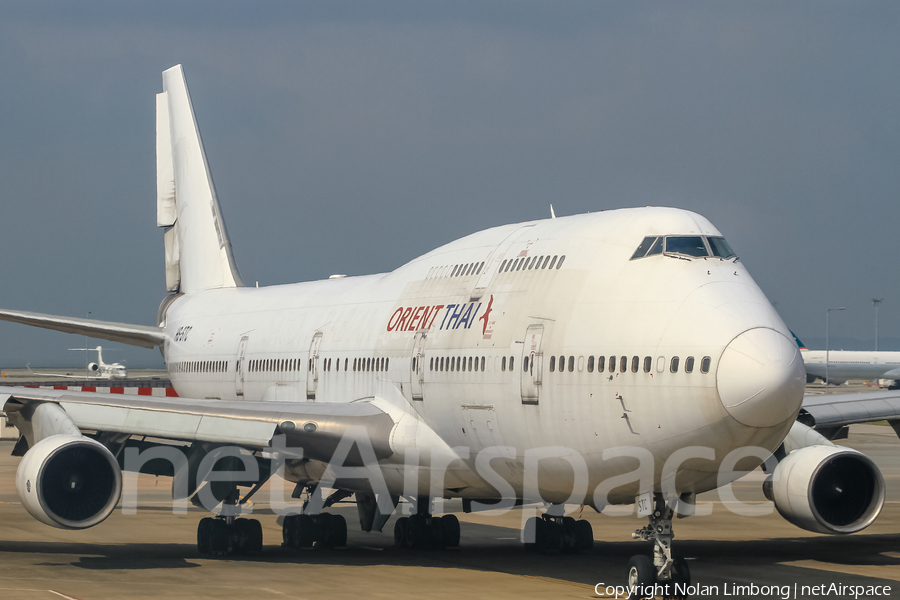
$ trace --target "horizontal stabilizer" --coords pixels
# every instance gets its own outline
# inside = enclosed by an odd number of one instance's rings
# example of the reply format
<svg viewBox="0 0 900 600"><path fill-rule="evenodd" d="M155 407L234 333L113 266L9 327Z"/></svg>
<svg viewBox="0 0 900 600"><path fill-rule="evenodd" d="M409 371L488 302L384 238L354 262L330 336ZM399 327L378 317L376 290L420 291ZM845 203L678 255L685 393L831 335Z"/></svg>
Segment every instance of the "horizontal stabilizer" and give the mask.
<svg viewBox="0 0 900 600"><path fill-rule="evenodd" d="M31 312L7 310L0 310L0 320L2 320L101 339L142 347L151 348L163 345L166 339L165 330L159 327L136 325L79 318L57 316Z"/></svg>

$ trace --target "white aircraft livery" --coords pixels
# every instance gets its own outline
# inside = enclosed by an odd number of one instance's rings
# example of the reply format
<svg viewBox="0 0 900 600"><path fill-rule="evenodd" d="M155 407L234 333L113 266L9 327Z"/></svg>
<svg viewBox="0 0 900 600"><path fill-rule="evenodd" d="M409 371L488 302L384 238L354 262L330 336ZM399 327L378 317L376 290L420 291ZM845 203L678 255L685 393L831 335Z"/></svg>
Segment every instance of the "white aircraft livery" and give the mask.
<svg viewBox="0 0 900 600"><path fill-rule="evenodd" d="M259 288L242 285L198 131L181 66L166 70L157 103L158 226L164 228L167 289L155 327L2 310L5 320L161 350L178 399L2 387L0 401L19 431L17 489L26 511L47 525L78 530L98 524L129 497L126 475L137 471L172 476L173 498L201 504L216 514L198 524L198 550L209 555L261 551L260 522L240 516L250 511L249 500L276 472L292 484L283 513L283 542L294 547L345 545L347 522L326 509L339 499L355 498L363 531L381 530L403 497L415 511L396 520L393 532L398 546L458 546L459 520L435 509L441 498L462 498L465 510L523 505L523 540L531 549L551 553L591 550L594 535L588 522L564 515L566 503L595 508L632 503L648 524L634 533L652 549L631 559L627 574L629 587L689 583L688 564L673 551L673 517L694 514L696 494L726 485L766 461L766 494L785 518L803 528L824 533L855 533L872 523L884 502L884 480L872 461L852 449L837 446L796 420L804 397L805 374L802 358L786 326L719 231L701 215L670 208L624 209L499 226L450 242L388 273Z"/></svg>

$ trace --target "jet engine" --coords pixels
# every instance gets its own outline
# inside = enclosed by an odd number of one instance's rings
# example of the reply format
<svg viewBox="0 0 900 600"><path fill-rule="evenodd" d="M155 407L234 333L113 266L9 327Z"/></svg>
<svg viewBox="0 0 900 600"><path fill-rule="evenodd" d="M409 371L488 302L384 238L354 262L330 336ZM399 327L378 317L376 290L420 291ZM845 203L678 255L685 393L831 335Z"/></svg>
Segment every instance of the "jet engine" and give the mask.
<svg viewBox="0 0 900 600"><path fill-rule="evenodd" d="M99 370L99 365L96 363L91 362L88 366L88 370L91 372L98 372Z"/></svg>
<svg viewBox="0 0 900 600"><path fill-rule="evenodd" d="M885 483L879 470L870 459L858 451L831 445L815 445L801 448L792 452L778 464L773 473L763 484L765 496L774 503L779 513L792 524L809 531L830 534L846 534L858 532L870 525L881 511L885 497Z"/></svg>
<svg viewBox="0 0 900 600"><path fill-rule="evenodd" d="M17 468L16 485L18 494L26 510L40 522L62 529L84 529L95 525L106 519L114 510L122 491L122 477L120 468L114 456L105 446L89 438L69 435L53 435L38 442L25 455Z"/></svg>

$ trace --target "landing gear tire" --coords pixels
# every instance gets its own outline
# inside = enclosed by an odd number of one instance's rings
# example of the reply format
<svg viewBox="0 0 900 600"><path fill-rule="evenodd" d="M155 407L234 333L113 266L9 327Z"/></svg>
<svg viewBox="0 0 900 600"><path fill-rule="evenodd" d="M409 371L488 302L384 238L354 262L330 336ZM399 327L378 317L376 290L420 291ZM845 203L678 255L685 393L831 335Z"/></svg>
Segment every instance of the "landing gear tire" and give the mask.
<svg viewBox="0 0 900 600"><path fill-rule="evenodd" d="M346 546L347 536L347 528L346 521L343 516L329 513L322 513L318 515L289 515L284 518L282 527L283 543L286 547L298 549L319 548L330 548Z"/></svg>
<svg viewBox="0 0 900 600"><path fill-rule="evenodd" d="M671 573L671 579L668 583L666 590L668 593L662 596L664 599L679 600L685 600L688 596L682 592L690 585L691 580L690 571L687 563L683 557L674 557Z"/></svg>
<svg viewBox="0 0 900 600"><path fill-rule="evenodd" d="M458 518L452 514L448 514L441 517L440 521L440 525L442 532L442 544L444 547L455 548L459 546L460 538L460 526Z"/></svg>
<svg viewBox="0 0 900 600"><path fill-rule="evenodd" d="M593 533L591 523L585 520L579 520L575 522L573 530L574 536L574 552L588 552L593 549Z"/></svg>
<svg viewBox="0 0 900 600"><path fill-rule="evenodd" d="M409 519L408 517L401 517L395 522L394 531L394 537L395 547L405 547L406 533L406 529L408 525Z"/></svg>
<svg viewBox="0 0 900 600"><path fill-rule="evenodd" d="M645 598L649 597L643 591L645 590L650 593L652 598L653 588L656 583L656 576L657 570L649 556L642 555L636 555L631 557L628 564L628 573L627 584L629 592L629 599Z"/></svg>
<svg viewBox="0 0 900 600"><path fill-rule="evenodd" d="M198 525L197 534L197 545L199 553L205 555L210 553L210 540L211 536L210 532L214 518L206 517L201 519Z"/></svg>
<svg viewBox="0 0 900 600"><path fill-rule="evenodd" d="M323 513L320 516L321 542L317 541L316 543L328 548L345 547L347 540L347 528L346 521L343 516L335 514Z"/></svg>

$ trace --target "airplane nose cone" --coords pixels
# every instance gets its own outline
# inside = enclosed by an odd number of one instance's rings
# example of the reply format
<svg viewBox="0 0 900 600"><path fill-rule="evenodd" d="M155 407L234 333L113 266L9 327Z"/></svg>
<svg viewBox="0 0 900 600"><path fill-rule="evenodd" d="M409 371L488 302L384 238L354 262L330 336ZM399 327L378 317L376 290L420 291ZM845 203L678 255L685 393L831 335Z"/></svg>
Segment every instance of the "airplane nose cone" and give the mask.
<svg viewBox="0 0 900 600"><path fill-rule="evenodd" d="M717 369L717 388L722 404L732 417L744 425L761 428L774 426L796 416L802 402L805 386L805 369L797 344L771 328L755 328L742 333L732 340L724 350Z"/></svg>

